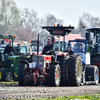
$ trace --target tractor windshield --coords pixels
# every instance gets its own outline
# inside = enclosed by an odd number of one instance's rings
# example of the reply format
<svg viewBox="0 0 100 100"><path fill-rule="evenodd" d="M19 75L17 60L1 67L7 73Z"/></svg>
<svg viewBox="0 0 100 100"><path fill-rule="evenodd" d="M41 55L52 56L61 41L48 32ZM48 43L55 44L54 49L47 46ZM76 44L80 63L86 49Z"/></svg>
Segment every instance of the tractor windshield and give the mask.
<svg viewBox="0 0 100 100"><path fill-rule="evenodd" d="M86 48L85 46L85 42L76 41L78 42L74 41L72 42L70 42L70 46L73 52L76 53L85 53L86 51L85 47Z"/></svg>
<svg viewBox="0 0 100 100"><path fill-rule="evenodd" d="M32 52L37 52L37 45L31 45ZM42 46L39 46L39 52L42 52Z"/></svg>
<svg viewBox="0 0 100 100"><path fill-rule="evenodd" d="M27 48L23 46L21 47L20 45L20 53L28 54L27 53Z"/></svg>
<svg viewBox="0 0 100 100"><path fill-rule="evenodd" d="M65 51L67 47L69 45L65 42L65 46L64 46L64 42L62 41L60 42L60 51L62 51L62 52ZM59 42L56 42L54 43L54 51L58 51L59 48ZM65 48L64 48L65 47Z"/></svg>

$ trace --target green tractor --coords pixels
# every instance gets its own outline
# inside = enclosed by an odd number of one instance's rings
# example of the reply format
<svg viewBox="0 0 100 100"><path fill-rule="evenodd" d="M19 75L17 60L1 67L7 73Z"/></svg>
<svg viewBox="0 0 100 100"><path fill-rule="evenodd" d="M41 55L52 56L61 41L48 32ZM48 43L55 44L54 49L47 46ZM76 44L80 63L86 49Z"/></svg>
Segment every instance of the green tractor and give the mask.
<svg viewBox="0 0 100 100"><path fill-rule="evenodd" d="M92 65L96 65L98 67L99 71L99 83L100 81L100 28L86 28L86 32L87 30L86 35L86 39L88 43L87 49L88 48L87 50L89 50L87 51L91 53L91 63Z"/></svg>
<svg viewBox="0 0 100 100"><path fill-rule="evenodd" d="M9 39L12 41L12 44L16 51L19 50L18 52L13 55L15 56L8 56L8 60L6 61L5 62L3 53L4 47L1 49L0 54L0 81L10 80L13 79L14 81L18 81L18 66L19 58L21 55L30 53L31 49L30 49L29 45L19 45L21 46L15 45L13 44L14 38L13 36L9 36L11 37L7 36L6 37L4 36L0 36L0 39L6 39L4 38Z"/></svg>

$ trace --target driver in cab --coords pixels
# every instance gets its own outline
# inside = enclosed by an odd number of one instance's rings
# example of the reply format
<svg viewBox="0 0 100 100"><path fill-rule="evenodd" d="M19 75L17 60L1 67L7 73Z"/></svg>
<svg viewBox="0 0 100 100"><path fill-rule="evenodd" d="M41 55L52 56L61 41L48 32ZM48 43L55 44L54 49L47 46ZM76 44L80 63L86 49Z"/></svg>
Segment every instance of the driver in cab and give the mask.
<svg viewBox="0 0 100 100"><path fill-rule="evenodd" d="M51 45L51 41L52 40L48 39L47 44L43 49L42 54L51 55L53 54L53 45Z"/></svg>

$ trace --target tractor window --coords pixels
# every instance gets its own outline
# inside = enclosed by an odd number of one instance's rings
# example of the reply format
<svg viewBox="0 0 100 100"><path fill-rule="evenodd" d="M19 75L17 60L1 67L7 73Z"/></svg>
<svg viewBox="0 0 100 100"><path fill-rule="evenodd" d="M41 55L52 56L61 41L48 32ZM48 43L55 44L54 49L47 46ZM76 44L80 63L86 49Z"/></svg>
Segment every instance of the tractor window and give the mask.
<svg viewBox="0 0 100 100"><path fill-rule="evenodd" d="M20 53L25 53L26 55L27 52L26 47L22 46L24 47L20 47Z"/></svg>
<svg viewBox="0 0 100 100"><path fill-rule="evenodd" d="M54 51L58 51L59 47L59 45L57 41L54 45Z"/></svg>
<svg viewBox="0 0 100 100"><path fill-rule="evenodd" d="M82 53L86 52L85 49L85 43L83 42L70 42L70 46L74 53Z"/></svg>
<svg viewBox="0 0 100 100"><path fill-rule="evenodd" d="M90 37L89 41L92 45L93 43L94 32L90 32Z"/></svg>
<svg viewBox="0 0 100 100"><path fill-rule="evenodd" d="M64 42L62 40L60 43L60 51L63 51L61 52L65 51L68 46L68 45L65 41L65 45L64 47ZM54 47L54 51L58 51L59 47L59 43L57 42L55 42Z"/></svg>
<svg viewBox="0 0 100 100"><path fill-rule="evenodd" d="M97 43L100 44L100 34L98 34Z"/></svg>
<svg viewBox="0 0 100 100"><path fill-rule="evenodd" d="M37 46L33 45L31 45L32 52L37 52ZM42 46L39 46L39 52L42 52Z"/></svg>

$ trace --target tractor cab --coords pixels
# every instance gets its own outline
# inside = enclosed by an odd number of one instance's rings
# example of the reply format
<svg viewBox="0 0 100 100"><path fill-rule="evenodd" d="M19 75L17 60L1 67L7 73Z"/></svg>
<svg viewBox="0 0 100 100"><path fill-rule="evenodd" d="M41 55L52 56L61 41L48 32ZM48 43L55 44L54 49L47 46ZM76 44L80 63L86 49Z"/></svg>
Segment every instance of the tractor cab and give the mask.
<svg viewBox="0 0 100 100"><path fill-rule="evenodd" d="M68 44L71 49L74 53L76 55L80 55L80 56L82 60L82 64L84 65L88 64L86 65L90 65L90 53L87 53L87 40L85 39L76 39L74 40L69 40L69 43Z"/></svg>
<svg viewBox="0 0 100 100"><path fill-rule="evenodd" d="M45 27L45 26L41 28L48 30L47 31L54 37L58 37L59 38L57 42L56 40L53 46L54 46L54 53L55 51L58 52L63 52L67 47L67 42L65 42L65 35L67 35L75 28L71 26L65 27L64 27L61 25L60 27L59 23L56 27L54 24L54 27ZM59 39L61 38L59 37L63 37L63 41Z"/></svg>
<svg viewBox="0 0 100 100"><path fill-rule="evenodd" d="M100 53L100 45L99 47L100 43L100 28L99 27L97 28L86 28L86 32L87 30L86 34L86 38L88 45L88 50L89 52L93 49L91 56L92 55L95 53Z"/></svg>

